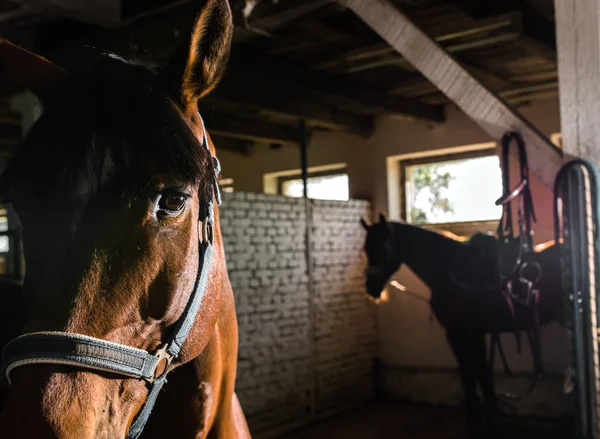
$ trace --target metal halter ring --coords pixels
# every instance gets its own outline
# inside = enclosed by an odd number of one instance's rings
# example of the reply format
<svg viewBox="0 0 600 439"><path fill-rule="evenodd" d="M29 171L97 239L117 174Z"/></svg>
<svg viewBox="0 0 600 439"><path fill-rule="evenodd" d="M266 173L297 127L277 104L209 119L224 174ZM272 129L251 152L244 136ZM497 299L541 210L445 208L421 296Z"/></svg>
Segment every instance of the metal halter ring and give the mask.
<svg viewBox="0 0 600 439"><path fill-rule="evenodd" d="M537 278L534 280L530 280L534 283L536 283L540 281L542 276L542 269L539 263L533 261L532 265L534 265L537 269ZM525 262L520 266L519 271L519 277L523 279L528 279L523 276L525 268L529 265L529 262Z"/></svg>
<svg viewBox="0 0 600 439"><path fill-rule="evenodd" d="M212 245L214 234L214 225L210 222L208 216L199 222L200 232L199 230L200 240L200 244L206 244L211 243Z"/></svg>
<svg viewBox="0 0 600 439"><path fill-rule="evenodd" d="M166 375L170 365L174 357L167 352L168 347L167 343L157 351L155 355L157 359L156 367L154 373L154 380Z"/></svg>

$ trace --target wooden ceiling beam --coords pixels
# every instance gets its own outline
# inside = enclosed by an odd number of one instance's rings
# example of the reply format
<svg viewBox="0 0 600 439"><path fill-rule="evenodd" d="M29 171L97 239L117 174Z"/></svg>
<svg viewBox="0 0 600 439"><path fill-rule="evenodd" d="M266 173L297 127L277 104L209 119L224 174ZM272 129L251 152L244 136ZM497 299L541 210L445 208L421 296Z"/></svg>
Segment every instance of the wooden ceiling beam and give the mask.
<svg viewBox="0 0 600 439"><path fill-rule="evenodd" d="M280 92L288 96L278 96L269 111L282 109L285 114L291 113L303 119L314 119L329 126L343 127L364 133L371 129L372 120L339 109L344 107L353 109L355 113L376 114L391 114L434 121L443 121L443 108L367 90L365 86L326 76L321 73L275 62L272 58L262 58L254 51L249 52L234 44L232 59L226 76L240 75L247 80L250 74L255 82L242 90L232 81L225 81L219 88L222 97L226 93L234 103L239 99L260 108L267 101L276 98L263 96L257 86L277 84ZM159 17L147 17L136 23L135 27L128 27L114 31L99 32L81 41L71 41L61 46L63 61L72 60L77 51L72 50L85 44L127 55L133 50L141 56L147 52L158 62L172 51L181 41L186 29L191 28L194 16L190 4L167 11ZM287 110L286 102L290 102L290 108L300 109L296 112ZM56 59L47 51L43 55ZM236 58L245 62L235 64ZM235 87L230 91L224 90L231 86ZM298 92L294 98L293 90ZM318 1L309 4L315 5Z"/></svg>
<svg viewBox="0 0 600 439"><path fill-rule="evenodd" d="M521 36L516 33L507 33L477 40L445 46L445 50L451 53L458 53L474 49L479 49L504 43L516 41ZM380 67L393 65L406 68L412 68L409 62L404 58L396 53L388 53L386 56L370 61L363 63L357 63L352 66L346 67L345 73L354 73Z"/></svg>
<svg viewBox="0 0 600 439"><path fill-rule="evenodd" d="M230 137L223 137L218 134L214 134L213 131L209 131L210 137L217 151L217 155L220 151L224 150L239 154L246 156L250 156L254 142L246 140L232 138Z"/></svg>
<svg viewBox="0 0 600 439"><path fill-rule="evenodd" d="M233 77L266 86L276 87L283 92L311 97L315 100L327 101L336 106L346 106L360 112L401 116L439 122L444 121L444 114L443 107L427 105L415 100L393 96L367 89L364 85L342 78L333 77L326 74L286 63L270 57L261 56L257 54L248 54L244 51L240 51L231 57L228 74Z"/></svg>
<svg viewBox="0 0 600 439"><path fill-rule="evenodd" d="M222 106L234 104L246 111L262 116L283 116L292 121L305 120L311 126L337 130L344 130L367 136L373 132L374 126L373 117L368 115L360 115L303 97L286 95L274 89L239 80L235 77L226 74L221 84L203 100L208 105Z"/></svg>
<svg viewBox="0 0 600 439"><path fill-rule="evenodd" d="M397 51L414 65L430 81L434 84L495 140L499 141L507 131L519 131L523 137L532 158L529 162L531 170L547 188L553 189L555 176L563 163L562 152L528 121L508 106L504 100L484 86L465 70L460 63L429 37L405 15L388 0L340 0L349 7L365 22Z"/></svg>
<svg viewBox="0 0 600 439"><path fill-rule="evenodd" d="M481 34L487 35L491 32L505 30L505 34L511 35L510 39L522 32L522 21L520 13L510 13L478 21L469 26L446 28L439 31L432 31L431 35L437 43L450 43L459 39L474 37ZM339 66L346 66L346 70L359 67L362 63L368 63L369 58L379 58L383 56L395 55L395 62L398 57L396 52L386 42L372 45L351 51L339 57L334 57L330 55L319 60L313 60L313 67L317 69L330 69ZM500 42L504 39L503 34L479 40L471 41L461 44L447 44L446 51L457 52Z"/></svg>
<svg viewBox="0 0 600 439"><path fill-rule="evenodd" d="M526 2L521 0L447 0L451 3L455 5L474 18L489 18L512 11L520 12L522 19L524 37L522 40L523 46L532 46L535 51L536 47L538 54L554 62L556 61L556 32L554 23L533 7Z"/></svg>
<svg viewBox="0 0 600 439"><path fill-rule="evenodd" d="M222 113L216 113L206 106L201 104L200 111L204 118L208 130L213 137L215 135L220 137L257 142L284 144L298 144L300 136L300 131L291 127L267 122L260 120L242 120L238 117Z"/></svg>

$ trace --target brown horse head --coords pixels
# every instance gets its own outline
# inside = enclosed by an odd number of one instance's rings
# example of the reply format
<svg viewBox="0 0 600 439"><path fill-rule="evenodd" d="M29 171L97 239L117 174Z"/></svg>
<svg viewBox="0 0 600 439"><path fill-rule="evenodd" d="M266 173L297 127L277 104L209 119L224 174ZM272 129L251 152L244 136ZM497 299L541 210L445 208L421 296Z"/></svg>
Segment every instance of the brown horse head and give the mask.
<svg viewBox="0 0 600 439"><path fill-rule="evenodd" d="M201 146L204 133L196 102L216 86L222 75L228 57L233 27L227 0L208 0L199 14L188 42L160 72L110 55L100 56L93 64L66 74L50 63L0 40L0 49L6 77L23 83L44 99L44 111L29 132L5 174L3 185L22 222L26 271L23 287L25 314L23 333L54 331L81 334L153 352L163 345L190 298L199 271L200 210L214 198L214 165L210 152ZM148 383L107 372L91 371L70 366L50 364L26 365L13 369L9 397L0 417L0 430L3 438L23 437L88 439L92 438L123 438L148 396ZM205 295L193 326L177 360L170 367L176 367L198 356L209 342L217 322L221 301L219 281L226 275L218 219L214 229L214 254Z"/></svg>

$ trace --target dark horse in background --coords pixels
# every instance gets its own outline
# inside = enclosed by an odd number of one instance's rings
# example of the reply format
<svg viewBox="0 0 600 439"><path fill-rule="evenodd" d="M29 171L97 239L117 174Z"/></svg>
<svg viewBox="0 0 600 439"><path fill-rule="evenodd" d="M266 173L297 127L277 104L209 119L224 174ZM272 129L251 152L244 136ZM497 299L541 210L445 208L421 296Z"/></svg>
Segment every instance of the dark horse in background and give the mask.
<svg viewBox="0 0 600 439"><path fill-rule="evenodd" d="M494 420L496 413L496 397L492 375L492 368L486 357L486 333L496 333L530 329L531 321L530 308L516 304L512 312L499 283L489 281L498 277L495 257L485 255L486 251L493 249L495 239L492 235L476 234L468 241L462 242L439 233L404 223L389 222L381 214L378 222L370 226L362 219L363 225L367 231L364 249L368 259L366 289L371 296L378 298L393 274L405 263L431 290L430 307L446 331L447 339L458 363L464 392L467 421L473 432L477 430L481 409L475 386L479 384L484 401L487 435L494 435ZM540 325L562 320L563 303L561 286L559 246L545 244L538 246L533 256L540 265L543 273L539 283L539 301L538 306Z"/></svg>
<svg viewBox="0 0 600 439"><path fill-rule="evenodd" d="M238 330L233 294L227 271L218 214L218 163L196 103L218 85L226 66L234 30L228 0L199 1L199 13L187 39L162 69L153 69L110 54L101 54L92 62L69 72L0 38L0 72L2 79L22 84L43 100L43 111L23 141L1 180L3 200L12 202L22 224L26 272L22 286L9 284L0 290L0 346L4 346L0 380L6 385L0 391L0 434L1 438L74 439L199 438L247 439L251 436L235 391L238 342Z"/></svg>

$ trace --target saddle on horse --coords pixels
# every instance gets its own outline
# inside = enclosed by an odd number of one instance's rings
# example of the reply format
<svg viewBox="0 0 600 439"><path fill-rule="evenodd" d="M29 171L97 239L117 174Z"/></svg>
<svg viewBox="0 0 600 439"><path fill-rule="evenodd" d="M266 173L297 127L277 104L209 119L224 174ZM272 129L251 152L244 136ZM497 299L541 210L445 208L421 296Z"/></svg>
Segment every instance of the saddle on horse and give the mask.
<svg viewBox="0 0 600 439"><path fill-rule="evenodd" d="M502 275L502 267L507 266L518 257L519 238L508 239L506 245L502 245L492 233L483 233L477 232L458 248L450 267L450 274L454 284L465 290L481 292L499 292L503 288Z"/></svg>
<svg viewBox="0 0 600 439"><path fill-rule="evenodd" d="M463 290L503 294L513 317L515 335L519 352L521 351L516 309L521 310L527 321L526 325L534 362L535 376L540 375L542 369L541 360L540 327L538 313L539 292L537 287L542 275L541 265L537 261L537 256L533 248L533 238L532 223L536 220L530 186L526 149L522 138L517 132L508 132L502 137L503 196L496 201L496 205L502 205L503 211L497 230L497 239L491 234L477 233L460 247L450 267L450 274L454 283ZM510 185L510 176L509 149L514 139L518 148L521 182L511 190ZM491 357L492 363L496 346L498 345L506 371L510 373L500 342L499 334L495 332L492 336ZM517 213L518 233L514 235L512 201L517 201ZM521 398L531 391L535 382L535 377L530 388L523 396L505 395L514 399Z"/></svg>

